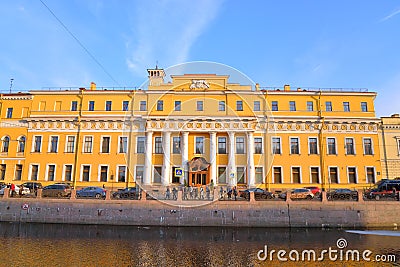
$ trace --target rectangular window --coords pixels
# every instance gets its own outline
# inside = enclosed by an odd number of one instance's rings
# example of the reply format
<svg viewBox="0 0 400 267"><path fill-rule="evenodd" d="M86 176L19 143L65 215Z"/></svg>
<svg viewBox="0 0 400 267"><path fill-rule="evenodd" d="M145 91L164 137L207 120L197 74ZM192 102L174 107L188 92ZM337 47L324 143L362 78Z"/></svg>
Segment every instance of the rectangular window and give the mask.
<svg viewBox="0 0 400 267"><path fill-rule="evenodd" d="M174 106L174 110L177 111L181 111L181 101L175 101Z"/></svg>
<svg viewBox="0 0 400 267"><path fill-rule="evenodd" d="M47 178L48 181L54 181L55 179L55 165L48 165L48 169Z"/></svg>
<svg viewBox="0 0 400 267"><path fill-rule="evenodd" d="M273 111L278 111L279 110L278 107L278 101L272 101L272 108L271 106L272 110Z"/></svg>
<svg viewBox="0 0 400 267"><path fill-rule="evenodd" d="M258 137L257 137L255 138L254 139L254 153L257 154L262 154L262 138Z"/></svg>
<svg viewBox="0 0 400 267"><path fill-rule="evenodd" d="M13 108L9 108L7 109L6 118L12 118Z"/></svg>
<svg viewBox="0 0 400 267"><path fill-rule="evenodd" d="M145 143L146 137L137 137L137 149L136 149L138 154L146 153L145 152Z"/></svg>
<svg viewBox="0 0 400 267"><path fill-rule="evenodd" d="M243 111L243 101L239 101L241 100L237 101L236 102L236 110L239 111Z"/></svg>
<svg viewBox="0 0 400 267"><path fill-rule="evenodd" d="M39 165L33 164L35 165L31 165L31 180L36 181L38 180L38 177Z"/></svg>
<svg viewBox="0 0 400 267"><path fill-rule="evenodd" d="M155 137L155 154L163 154L162 139L162 137Z"/></svg>
<svg viewBox="0 0 400 267"><path fill-rule="evenodd" d="M66 153L74 153L75 145L75 136L67 136L67 140Z"/></svg>
<svg viewBox="0 0 400 267"><path fill-rule="evenodd" d="M326 101L328 102L325 102L326 111L331 112L332 110L332 102L330 101Z"/></svg>
<svg viewBox="0 0 400 267"><path fill-rule="evenodd" d="M20 164L16 164L15 173L15 180L16 180L20 181L22 178L22 170L23 166ZM0 181L1 179L1 178L0 176ZM1 172L0 175L1 176Z"/></svg>
<svg viewBox="0 0 400 267"><path fill-rule="evenodd" d="M84 139L84 151L82 152L87 153L92 153L93 137L91 136L85 136Z"/></svg>
<svg viewBox="0 0 400 267"><path fill-rule="evenodd" d="M42 136L35 136L34 141L35 139L34 144L34 148L33 152L41 152L41 146Z"/></svg>
<svg viewBox="0 0 400 267"><path fill-rule="evenodd" d="M368 167L366 168L367 176L367 183L374 184L375 182L375 171L374 167Z"/></svg>
<svg viewBox="0 0 400 267"><path fill-rule="evenodd" d="M356 168L354 167L348 167L348 175L349 183L357 183L356 170Z"/></svg>
<svg viewBox="0 0 400 267"><path fill-rule="evenodd" d="M290 138L290 153L293 154L299 154L299 139L297 138Z"/></svg>
<svg viewBox="0 0 400 267"><path fill-rule="evenodd" d="M119 137L119 153L127 153L127 137Z"/></svg>
<svg viewBox="0 0 400 267"><path fill-rule="evenodd" d="M336 152L336 142L335 138L327 138L328 152L329 155L334 155L338 154Z"/></svg>
<svg viewBox="0 0 400 267"><path fill-rule="evenodd" d="M289 104L289 110L292 111L296 111L296 105L295 101L290 101Z"/></svg>
<svg viewBox="0 0 400 267"><path fill-rule="evenodd" d="M350 111L350 107L349 102L343 102L343 109L345 112L349 112Z"/></svg>
<svg viewBox="0 0 400 267"><path fill-rule="evenodd" d="M272 140L272 153L275 154L281 154L281 139L278 137L273 137Z"/></svg>
<svg viewBox="0 0 400 267"><path fill-rule="evenodd" d="M90 111L94 111L95 101L89 101L89 105L88 110Z"/></svg>
<svg viewBox="0 0 400 267"><path fill-rule="evenodd" d="M318 138L312 137L310 138L309 139L309 154L318 154L318 143L317 139Z"/></svg>
<svg viewBox="0 0 400 267"><path fill-rule="evenodd" d="M330 183L333 184L338 184L339 182L338 175L338 171L337 167L330 167L329 170L329 175Z"/></svg>
<svg viewBox="0 0 400 267"><path fill-rule="evenodd" d="M219 101L219 111L225 111L225 101Z"/></svg>
<svg viewBox="0 0 400 267"><path fill-rule="evenodd" d="M173 154L180 154L181 152L181 141L179 136L175 136L174 138L173 136Z"/></svg>
<svg viewBox="0 0 400 267"><path fill-rule="evenodd" d="M128 111L129 107L129 101L123 101L122 106L122 110L124 111Z"/></svg>
<svg viewBox="0 0 400 267"><path fill-rule="evenodd" d="M397 141L398 155L400 155L400 139L395 140Z"/></svg>
<svg viewBox="0 0 400 267"><path fill-rule="evenodd" d="M83 165L82 174L82 181L87 182L89 182L90 178L90 165Z"/></svg>
<svg viewBox="0 0 400 267"><path fill-rule="evenodd" d="M110 137L102 137L102 146L101 153L110 153Z"/></svg>
<svg viewBox="0 0 400 267"><path fill-rule="evenodd" d="M240 184L245 184L246 182L246 180L245 167L237 167L237 183Z"/></svg>
<svg viewBox="0 0 400 267"><path fill-rule="evenodd" d="M273 170L274 179L274 183L278 184L282 184L283 180L282 182L282 168L280 167L274 167Z"/></svg>
<svg viewBox="0 0 400 267"><path fill-rule="evenodd" d="M310 168L311 174L311 182L314 183L319 183L319 168L317 167L312 167Z"/></svg>
<svg viewBox="0 0 400 267"><path fill-rule="evenodd" d="M204 137L196 137L195 140L196 144L195 142L195 150L196 154L203 154L204 152Z"/></svg>
<svg viewBox="0 0 400 267"><path fill-rule="evenodd" d="M263 167L255 167L255 183L258 184L262 184L263 182Z"/></svg>
<svg viewBox="0 0 400 267"><path fill-rule="evenodd" d="M293 183L301 183L300 171L300 167L292 167L292 177Z"/></svg>
<svg viewBox="0 0 400 267"><path fill-rule="evenodd" d="M6 164L0 164L0 180L5 180L6 170Z"/></svg>
<svg viewBox="0 0 400 267"><path fill-rule="evenodd" d="M57 153L58 151L58 136L51 136L50 147L50 152L53 153Z"/></svg>
<svg viewBox="0 0 400 267"><path fill-rule="evenodd" d="M218 154L226 154L227 152L227 141L226 137L218 137Z"/></svg>
<svg viewBox="0 0 400 267"><path fill-rule="evenodd" d="M163 100L158 100L157 103L157 108L156 106L157 110L158 111L163 111Z"/></svg>
<svg viewBox="0 0 400 267"><path fill-rule="evenodd" d="M355 154L354 143L354 139L352 138L345 138L345 142L346 152L347 155L353 155Z"/></svg>
<svg viewBox="0 0 400 267"><path fill-rule="evenodd" d="M118 166L118 178L117 176L118 182L125 182L126 178L126 166Z"/></svg>
<svg viewBox="0 0 400 267"><path fill-rule="evenodd" d="M260 111L260 101L254 101L254 111Z"/></svg>
<svg viewBox="0 0 400 267"><path fill-rule="evenodd" d="M78 102L76 101L72 101L71 104L71 111L77 111L77 106Z"/></svg>
<svg viewBox="0 0 400 267"><path fill-rule="evenodd" d="M218 167L218 183L221 184L225 184L227 183L226 174L226 167L224 166L220 166L222 167Z"/></svg>
<svg viewBox="0 0 400 267"><path fill-rule="evenodd" d="M313 102L311 101L307 101L307 111L313 111L314 110L313 107Z"/></svg>
<svg viewBox="0 0 400 267"><path fill-rule="evenodd" d="M244 137L236 137L236 154L244 154L245 152L245 146L244 141L245 143Z"/></svg>
<svg viewBox="0 0 400 267"><path fill-rule="evenodd" d="M108 176L108 166L101 166L100 169L100 182L107 182Z"/></svg>
<svg viewBox="0 0 400 267"><path fill-rule="evenodd" d="M39 104L39 111L45 111L46 109L46 101L40 101Z"/></svg>
<svg viewBox="0 0 400 267"><path fill-rule="evenodd" d="M368 112L367 102L361 102L361 111L364 112Z"/></svg>
<svg viewBox="0 0 400 267"><path fill-rule="evenodd" d="M61 107L62 103L61 101L55 101L54 111L61 111Z"/></svg>
<svg viewBox="0 0 400 267"><path fill-rule="evenodd" d="M196 104L196 110L199 111L203 111L203 101L197 101Z"/></svg>
<svg viewBox="0 0 400 267"><path fill-rule="evenodd" d="M146 101L140 101L140 111L146 111L147 109L147 105Z"/></svg>
<svg viewBox="0 0 400 267"><path fill-rule="evenodd" d="M363 138L364 148L364 154L367 155L373 155L372 141L373 140L369 138L365 138L364 140Z"/></svg>
<svg viewBox="0 0 400 267"><path fill-rule="evenodd" d="M112 107L112 101L106 101L106 105L105 110L107 111L111 111Z"/></svg>
<svg viewBox="0 0 400 267"><path fill-rule="evenodd" d="M143 181L144 167L142 166L136 166L136 172L135 170L136 179L135 181L141 184Z"/></svg>
<svg viewBox="0 0 400 267"><path fill-rule="evenodd" d="M67 181L72 181L72 165L65 165L64 174L64 180Z"/></svg>
<svg viewBox="0 0 400 267"><path fill-rule="evenodd" d="M153 182L156 183L161 183L162 167L156 166L154 166L154 171Z"/></svg>

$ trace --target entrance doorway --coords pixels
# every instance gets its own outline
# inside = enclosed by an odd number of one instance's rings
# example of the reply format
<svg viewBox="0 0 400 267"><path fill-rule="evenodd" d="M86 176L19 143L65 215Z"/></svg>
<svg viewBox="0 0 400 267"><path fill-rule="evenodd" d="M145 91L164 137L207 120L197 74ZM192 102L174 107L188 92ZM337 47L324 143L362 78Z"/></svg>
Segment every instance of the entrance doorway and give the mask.
<svg viewBox="0 0 400 267"><path fill-rule="evenodd" d="M190 161L188 163L189 171L188 184L192 186L200 186L209 184L210 182L209 168L210 164L202 157L195 157Z"/></svg>

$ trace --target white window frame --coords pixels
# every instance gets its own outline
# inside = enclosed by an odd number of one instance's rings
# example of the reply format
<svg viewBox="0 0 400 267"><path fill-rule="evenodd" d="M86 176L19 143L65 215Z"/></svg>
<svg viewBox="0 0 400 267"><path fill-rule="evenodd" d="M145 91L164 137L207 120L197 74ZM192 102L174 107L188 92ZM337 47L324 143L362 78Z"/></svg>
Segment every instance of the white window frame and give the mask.
<svg viewBox="0 0 400 267"><path fill-rule="evenodd" d="M320 166L310 166L309 169L309 177L310 181L309 179L310 184L313 184L312 177L312 168L317 168L318 170L318 184L321 184L321 175Z"/></svg>
<svg viewBox="0 0 400 267"><path fill-rule="evenodd" d="M375 184L377 180L377 176L376 167L374 166L365 166L365 183L368 183L368 174L367 169L369 168L373 168L374 172L374 179L375 181L374 180Z"/></svg>
<svg viewBox="0 0 400 267"><path fill-rule="evenodd" d="M356 180L355 184L358 184L359 183L358 178L358 170L357 166L348 166L346 167L347 175L347 183L350 184L349 173L349 168L355 168L355 179L356 177L355 181Z"/></svg>
<svg viewBox="0 0 400 267"><path fill-rule="evenodd" d="M80 180L81 182L85 182L87 181L83 181L83 172L84 166L89 166L89 181L86 182L91 182L90 177L91 179L92 168L92 164L81 164L80 173Z"/></svg>
<svg viewBox="0 0 400 267"><path fill-rule="evenodd" d="M261 183L265 183L264 167L265 166L260 165L256 165L255 167L254 165L254 178L256 181L256 175L257 171L256 173L256 168L262 168L262 179ZM255 184L259 184L256 182L255 180Z"/></svg>
<svg viewBox="0 0 400 267"><path fill-rule="evenodd" d="M400 156L400 137L396 136L395 139L396 139L396 143L398 152L398 156Z"/></svg>
<svg viewBox="0 0 400 267"><path fill-rule="evenodd" d="M110 100L105 100L104 104L105 102L105 106L103 107L105 107L104 111L108 111L111 112L112 110L112 102L114 101ZM107 102L111 102L110 110L107 110Z"/></svg>
<svg viewBox="0 0 400 267"><path fill-rule="evenodd" d="M77 139L76 141L76 136L74 135L67 135L65 138L65 147L64 152L67 153L75 153L76 145ZM74 139L73 150L72 152L68 152L68 139L69 137L73 137Z"/></svg>
<svg viewBox="0 0 400 267"><path fill-rule="evenodd" d="M309 136L308 139L308 154L311 155L318 155L320 154L319 147L319 141L317 136ZM312 138L314 139L315 138L317 142L316 141L317 149L317 154L311 154L311 151L310 140Z"/></svg>
<svg viewBox="0 0 400 267"><path fill-rule="evenodd" d="M155 181L154 183L155 173L155 168L157 167L161 168L161 174L160 172L161 179L160 184L162 181L162 165L152 165L152 172L151 183L153 183L154 185ZM156 184L158 184L157 182Z"/></svg>
<svg viewBox="0 0 400 267"><path fill-rule="evenodd" d="M272 178L273 184L284 184L284 177L283 166L279 165L276 165L272 166ZM280 168L281 172L281 177L282 183L277 183L275 180L274 170L275 166L276 168Z"/></svg>
<svg viewBox="0 0 400 267"><path fill-rule="evenodd" d="M301 150L300 137L296 136L289 136L289 151L290 153L288 154L293 155L301 155ZM299 152L298 154L294 153L292 153L291 148L291 139L293 138L297 138L298 142L298 152Z"/></svg>
<svg viewBox="0 0 400 267"><path fill-rule="evenodd" d="M32 141L32 145L31 152L36 153L42 153L43 141L43 135L34 135ZM37 137L41 137L40 150L39 152L35 152L36 138Z"/></svg>
<svg viewBox="0 0 400 267"><path fill-rule="evenodd" d="M51 135L49 136L48 149L48 153L58 153L59 149L60 140L60 136L58 135ZM52 141L52 137L56 137L58 138L57 141L57 148L55 152L51 152Z"/></svg>
<svg viewBox="0 0 400 267"><path fill-rule="evenodd" d="M328 166L328 184L330 183L331 185L334 184L329 182L331 181L330 172L330 168L336 168L337 172L338 183L336 184L341 184L340 174L340 170L339 166Z"/></svg>
<svg viewBox="0 0 400 267"><path fill-rule="evenodd" d="M299 177L300 183L298 184L303 184L302 174L302 170L301 166L290 166L290 172L291 180L291 184L294 184L293 177L293 168L299 168Z"/></svg>
<svg viewBox="0 0 400 267"><path fill-rule="evenodd" d="M50 181L49 178L48 174L49 170L49 166L52 165L56 166L54 168L54 178L53 182L57 181L56 180L57 164L55 163L47 163L46 166L45 177L45 181Z"/></svg>
<svg viewBox="0 0 400 267"><path fill-rule="evenodd" d="M201 155L205 154L205 137L203 136L194 136L194 154L197 155L201 154ZM195 153L197 152L196 147L197 142L197 138L201 138L202 140L202 146L203 150L202 148L203 152L202 150L201 153Z"/></svg>
<svg viewBox="0 0 400 267"><path fill-rule="evenodd" d="M182 152L182 137L178 135L174 135L176 136L171 136L171 154L176 155L180 155ZM179 138L179 148L180 152L178 153L174 153L174 138Z"/></svg>
<svg viewBox="0 0 400 267"><path fill-rule="evenodd" d="M244 182L243 184L247 185L249 181L248 180L248 176L247 172L248 170L247 165L236 165L236 167L234 171L235 171L236 179L236 183L238 184L239 179L238 175L237 168L242 168L240 167L244 168ZM229 177L230 176L227 176L227 180Z"/></svg>
<svg viewBox="0 0 400 267"><path fill-rule="evenodd" d="M102 167L106 166L107 168L107 182L109 182L110 178L110 168L109 164L99 164L98 167L98 182L106 183L103 181L101 181L101 167Z"/></svg>
<svg viewBox="0 0 400 267"><path fill-rule="evenodd" d="M147 101L145 100L140 100L139 103L139 111L147 111ZM144 102L144 108L146 109L143 110L141 109L142 105L141 106L142 102Z"/></svg>
<svg viewBox="0 0 400 267"><path fill-rule="evenodd" d="M100 153L103 154L110 154L111 152L112 136L110 135L101 135L100 149ZM103 152L103 142L104 137L109 137L109 152Z"/></svg>
<svg viewBox="0 0 400 267"><path fill-rule="evenodd" d="M371 156L375 155L374 146L373 138L371 137L363 137L362 140L363 140L362 145L363 143L363 149L364 155L368 155ZM367 139L371 140L371 146L372 154L366 154L365 147L365 140Z"/></svg>
<svg viewBox="0 0 400 267"><path fill-rule="evenodd" d="M345 141L344 143L345 151L345 155L355 155L357 154L356 147L356 142L354 137L349 137L345 136L344 141ZM347 151L347 146L346 139L352 139L353 141L353 146L354 154L348 154Z"/></svg>
<svg viewBox="0 0 400 267"><path fill-rule="evenodd" d="M92 135L84 135L83 138L83 140L82 153L87 154L93 154L93 148L94 140L94 136ZM85 146L86 142L85 138L87 137L91 137L92 139L90 150L90 152L85 152Z"/></svg>
<svg viewBox="0 0 400 267"><path fill-rule="evenodd" d="M126 183L128 179L128 170L127 165L121 164L117 165L116 166L116 170L115 172L116 174L114 178L114 181L118 183ZM119 167L125 167L125 182L119 182ZM110 177L111 179L111 174Z"/></svg>
<svg viewBox="0 0 400 267"><path fill-rule="evenodd" d="M162 155L166 152L164 148L164 136L160 135L162 136L154 136L153 139L154 143L153 141L154 154L158 155ZM157 139L159 138L161 146L161 152L157 149L156 144L157 144L156 139Z"/></svg>
<svg viewBox="0 0 400 267"><path fill-rule="evenodd" d="M247 138L244 136L238 135L240 136L235 136L235 154L240 155L245 155L247 150L246 151L247 147L246 144ZM238 153L238 149L237 144L238 144L237 139L239 138L243 138L243 153ZM254 144L253 145L254 147Z"/></svg>
<svg viewBox="0 0 400 267"><path fill-rule="evenodd" d="M63 164L62 175L62 181L66 181L65 176L66 167L67 165L71 165L72 166L71 169L71 181L73 181L74 171L74 164Z"/></svg>
<svg viewBox="0 0 400 267"><path fill-rule="evenodd" d="M17 139L17 153L25 153L26 149L27 139L25 135L20 135ZM25 139L24 144L24 151L20 151L20 146L21 140L24 136Z"/></svg>
<svg viewBox="0 0 400 267"><path fill-rule="evenodd" d="M228 184L229 178L228 170L228 166L226 165L217 165L217 175L216 180L217 178L217 183L219 183L219 178L218 174L219 176L218 170L220 167L224 167L225 169L225 179L226 177L225 183L220 183L223 184Z"/></svg>
<svg viewBox="0 0 400 267"><path fill-rule="evenodd" d="M257 112L260 111L261 111L261 101L257 100L254 100L253 103L253 111ZM258 103L258 109L256 109L256 103Z"/></svg>
<svg viewBox="0 0 400 267"><path fill-rule="evenodd" d="M135 183L137 182L137 178L136 173L137 175L137 169L138 167L142 167L143 169L143 175L144 173L145 166L143 165L135 165L134 170L134 179ZM141 179L143 182L143 177Z"/></svg>
<svg viewBox="0 0 400 267"><path fill-rule="evenodd" d="M255 138L261 138L261 154L263 154L264 154L264 138L261 136L255 136L254 135L253 140L254 154L259 155L260 155L260 154L256 154L255 151Z"/></svg>
<svg viewBox="0 0 400 267"><path fill-rule="evenodd" d="M144 154L146 153L146 138L148 137L144 136L137 136L136 139L136 146L135 151L136 149L136 154ZM143 153L141 152L139 153L138 150L139 138L143 138L144 140Z"/></svg>
<svg viewBox="0 0 400 267"><path fill-rule="evenodd" d="M31 181L39 181L40 179L39 180L40 174L40 163L30 163L29 166L29 173L28 180ZM38 180L32 180L32 169L33 165L37 165L38 166L37 179Z"/></svg>
<svg viewBox="0 0 400 267"><path fill-rule="evenodd" d="M122 100L122 109L120 110L125 111L129 111L130 101L128 100ZM128 110L124 110L124 102L128 102L127 109Z"/></svg>
<svg viewBox="0 0 400 267"><path fill-rule="evenodd" d="M271 139L271 151L272 155L276 155L282 155L282 138L279 136L272 136ZM276 153L276 154L274 152L273 144L274 146L273 140L274 138L278 138L279 140L279 147L280 153Z"/></svg>
<svg viewBox="0 0 400 267"><path fill-rule="evenodd" d="M336 137L327 136L326 139L326 150L327 148L326 152L328 152L325 154L330 155L338 155L337 139ZM328 139L334 139L335 143L335 152L334 154L330 154L329 151L329 144Z"/></svg>
<svg viewBox="0 0 400 267"><path fill-rule="evenodd" d="M124 154L128 153L129 141L129 140L128 136L120 135L118 137L118 148L117 153L120 154ZM124 152L120 152L121 144L120 140L122 139L120 138L126 138L126 151Z"/></svg>

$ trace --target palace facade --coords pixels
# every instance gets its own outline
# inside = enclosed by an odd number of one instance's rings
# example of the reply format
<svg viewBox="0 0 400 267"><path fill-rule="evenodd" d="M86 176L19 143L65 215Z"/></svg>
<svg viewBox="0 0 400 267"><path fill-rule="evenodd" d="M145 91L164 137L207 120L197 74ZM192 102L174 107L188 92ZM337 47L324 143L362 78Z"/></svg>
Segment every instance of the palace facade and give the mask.
<svg viewBox="0 0 400 267"><path fill-rule="evenodd" d="M363 90L352 90L292 89L286 84L282 89L230 83L229 76L210 74L171 75L171 82L166 82L164 69L148 69L149 83L147 88L127 90L98 89L93 82L90 88L32 91L26 93L2 94L0 98L0 125L1 149L0 181L19 183L31 180L38 181L45 185L56 182L72 182L75 186L104 185L111 188L139 185L156 187L177 184L204 185L237 185L245 187L265 187L271 190L308 186L318 186L326 189L339 187L356 188L366 187L383 178L378 133L381 121L375 116L374 105L376 93Z"/></svg>

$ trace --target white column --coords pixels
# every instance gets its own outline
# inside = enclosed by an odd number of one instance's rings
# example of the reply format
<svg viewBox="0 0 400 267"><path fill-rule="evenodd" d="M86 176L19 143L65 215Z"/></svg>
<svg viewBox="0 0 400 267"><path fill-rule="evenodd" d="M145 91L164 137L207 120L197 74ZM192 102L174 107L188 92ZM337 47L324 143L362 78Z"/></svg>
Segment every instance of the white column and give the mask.
<svg viewBox="0 0 400 267"><path fill-rule="evenodd" d="M171 132L167 131L165 131L164 130L162 139L163 143L163 161L162 174L161 181L162 185L166 186L170 184L171 182L170 178L171 176L171 160L170 156L171 150L171 141L170 143L171 136Z"/></svg>
<svg viewBox="0 0 400 267"><path fill-rule="evenodd" d="M247 135L247 166L248 186L250 187L254 187L255 185L255 175L254 156L254 141L253 132L248 132Z"/></svg>
<svg viewBox="0 0 400 267"><path fill-rule="evenodd" d="M182 140L181 144L182 144L181 148L182 158L182 166L184 170L184 174L181 178L179 183L184 184L185 178L188 183L188 165L187 167L188 159L188 140L189 132L183 132L182 135Z"/></svg>
<svg viewBox="0 0 400 267"><path fill-rule="evenodd" d="M229 153L228 170L227 177L229 186L235 186L237 183L236 164L235 159L235 133L233 132L229 132Z"/></svg>
<svg viewBox="0 0 400 267"><path fill-rule="evenodd" d="M216 132L210 132L210 172L211 178L210 176L210 181L212 180L214 185L217 185L218 181L217 176L216 154L217 150L217 143Z"/></svg>
<svg viewBox="0 0 400 267"><path fill-rule="evenodd" d="M145 156L145 162L143 178L143 183L144 185L148 185L151 184L152 168L152 146L153 132L149 131L146 133L146 137Z"/></svg>

